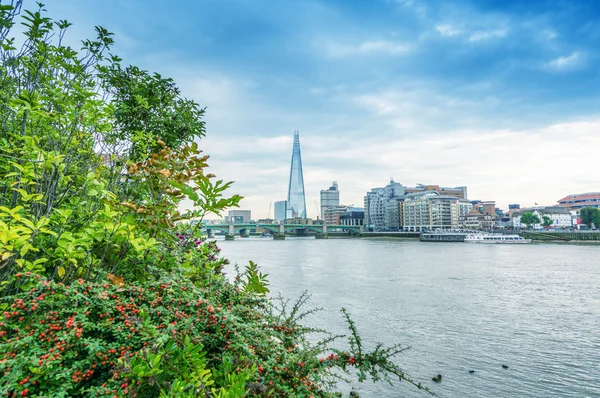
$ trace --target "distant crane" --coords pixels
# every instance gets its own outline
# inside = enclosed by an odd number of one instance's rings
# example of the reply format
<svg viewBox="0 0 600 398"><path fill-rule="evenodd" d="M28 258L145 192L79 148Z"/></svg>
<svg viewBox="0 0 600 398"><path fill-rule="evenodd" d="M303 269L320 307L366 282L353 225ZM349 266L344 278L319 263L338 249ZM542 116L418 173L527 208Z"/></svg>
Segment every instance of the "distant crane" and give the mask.
<svg viewBox="0 0 600 398"><path fill-rule="evenodd" d="M267 215L267 219L270 219L270 216L272 204L273 203L271 200L269 207L268 213Z"/></svg>
<svg viewBox="0 0 600 398"><path fill-rule="evenodd" d="M318 219L321 214L321 212L318 206L318 204L316 200L314 200L314 202L317 212L317 217Z"/></svg>

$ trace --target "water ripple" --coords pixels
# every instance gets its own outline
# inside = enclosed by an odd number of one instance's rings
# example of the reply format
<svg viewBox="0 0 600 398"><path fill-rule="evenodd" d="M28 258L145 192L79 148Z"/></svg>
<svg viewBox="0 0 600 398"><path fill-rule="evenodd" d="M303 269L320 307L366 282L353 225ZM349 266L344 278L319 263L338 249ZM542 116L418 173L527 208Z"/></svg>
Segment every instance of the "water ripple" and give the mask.
<svg viewBox="0 0 600 398"><path fill-rule="evenodd" d="M398 359L406 371L445 398L491 397L496 398L561 398L600 397L600 246L530 245L519 246L444 244L381 240L299 240L273 241L252 238L232 242L219 241L223 253L234 263L245 264L249 260L256 261L269 276L272 290L293 299L306 289L313 293L311 305L325 308L309 321L316 326L326 326L334 332L343 333L346 329L338 310L343 306L350 311L366 341L390 343L400 342L413 347ZM356 385L362 397L424 397L421 393L405 385L367 384ZM443 374L443 382L438 384L429 381L437 373Z"/></svg>

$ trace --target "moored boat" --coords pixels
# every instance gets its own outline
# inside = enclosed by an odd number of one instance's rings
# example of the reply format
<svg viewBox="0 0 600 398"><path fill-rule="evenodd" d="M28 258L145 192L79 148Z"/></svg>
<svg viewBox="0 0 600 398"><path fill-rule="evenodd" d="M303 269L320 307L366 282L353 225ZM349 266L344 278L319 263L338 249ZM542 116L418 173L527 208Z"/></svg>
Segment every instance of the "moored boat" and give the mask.
<svg viewBox="0 0 600 398"><path fill-rule="evenodd" d="M468 230L452 229L445 230L437 229L437 230L426 232L421 233L420 240L424 242L463 242L467 235L477 233L477 231Z"/></svg>
<svg viewBox="0 0 600 398"><path fill-rule="evenodd" d="M514 235L477 233L478 234L470 234L465 237L464 242L467 243L499 244L524 244L531 243L532 239L526 239L518 235L512 234Z"/></svg>

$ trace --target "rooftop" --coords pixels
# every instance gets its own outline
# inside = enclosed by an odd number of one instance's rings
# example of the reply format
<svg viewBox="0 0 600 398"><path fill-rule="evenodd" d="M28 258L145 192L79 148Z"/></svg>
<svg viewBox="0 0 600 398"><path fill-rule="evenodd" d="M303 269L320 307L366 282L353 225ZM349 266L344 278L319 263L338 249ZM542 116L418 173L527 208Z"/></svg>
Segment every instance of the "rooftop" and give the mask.
<svg viewBox="0 0 600 398"><path fill-rule="evenodd" d="M588 192L590 193L574 194L569 195L557 201L560 203L561 202L576 200L584 200L591 199L600 200L600 192Z"/></svg>

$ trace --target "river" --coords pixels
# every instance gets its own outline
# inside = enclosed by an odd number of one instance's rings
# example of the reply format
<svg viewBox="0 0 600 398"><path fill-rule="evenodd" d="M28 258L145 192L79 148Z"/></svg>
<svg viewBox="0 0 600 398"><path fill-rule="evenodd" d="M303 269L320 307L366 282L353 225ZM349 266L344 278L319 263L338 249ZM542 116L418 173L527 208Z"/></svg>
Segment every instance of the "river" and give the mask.
<svg viewBox="0 0 600 398"><path fill-rule="evenodd" d="M255 237L218 242L224 256L243 267L250 260L254 260L269 277L271 293L294 299L307 289L312 295L310 307L324 307L307 322L336 332L346 332L340 309L345 306L355 320L365 344L380 342L387 344L398 343L411 346L397 361L414 379L427 385L441 397L539 398L546 397L600 397L600 246L552 244L508 245L472 245L461 243L426 243L410 240L288 238L285 242ZM364 383L356 386L362 397L425 397L429 395L406 384ZM444 376L440 384L430 380L438 373Z"/></svg>

